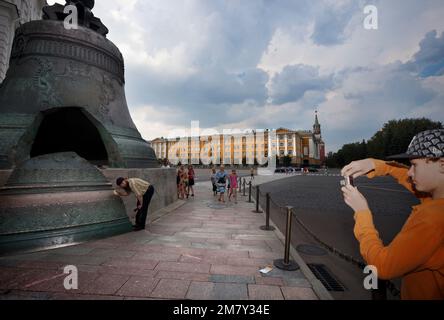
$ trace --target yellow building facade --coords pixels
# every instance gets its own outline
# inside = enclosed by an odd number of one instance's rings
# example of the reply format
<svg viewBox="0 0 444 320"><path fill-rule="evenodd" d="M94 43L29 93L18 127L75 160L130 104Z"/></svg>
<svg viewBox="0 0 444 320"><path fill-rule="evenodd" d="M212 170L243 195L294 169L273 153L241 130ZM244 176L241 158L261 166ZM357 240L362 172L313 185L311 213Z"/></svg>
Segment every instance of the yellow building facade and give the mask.
<svg viewBox="0 0 444 320"><path fill-rule="evenodd" d="M301 131L282 128L275 130L261 130L232 134L224 134L207 136L179 137L171 139L163 138L157 138L151 141L151 146L155 151L158 159L163 161L166 159L176 165L179 161L183 164L202 164L206 165L213 164L236 165L265 165L274 156L279 159L279 166L285 162L294 166L323 166L325 159L325 145L322 139L320 125L316 114L315 123L312 131Z"/></svg>

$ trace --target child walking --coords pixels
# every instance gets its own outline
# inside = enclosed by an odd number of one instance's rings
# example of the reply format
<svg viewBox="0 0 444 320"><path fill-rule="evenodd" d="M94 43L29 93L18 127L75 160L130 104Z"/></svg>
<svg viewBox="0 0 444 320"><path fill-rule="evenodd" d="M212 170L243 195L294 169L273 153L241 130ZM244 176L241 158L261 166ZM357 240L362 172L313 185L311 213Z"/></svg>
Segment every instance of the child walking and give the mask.
<svg viewBox="0 0 444 320"><path fill-rule="evenodd" d="M231 197L233 196L236 205L237 203L237 191L238 185L237 181L238 177L235 169L233 169L229 177L230 184L229 195L228 200L231 201Z"/></svg>

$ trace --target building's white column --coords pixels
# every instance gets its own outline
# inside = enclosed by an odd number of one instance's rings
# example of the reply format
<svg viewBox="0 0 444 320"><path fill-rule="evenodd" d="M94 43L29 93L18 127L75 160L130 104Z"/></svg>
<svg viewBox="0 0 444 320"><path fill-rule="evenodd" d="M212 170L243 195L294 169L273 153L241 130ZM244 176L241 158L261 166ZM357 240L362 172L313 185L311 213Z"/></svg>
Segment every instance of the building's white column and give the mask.
<svg viewBox="0 0 444 320"><path fill-rule="evenodd" d="M15 31L15 22L18 18L16 6L6 1L1 1L0 4L0 84L5 77L9 64L10 55Z"/></svg>
<svg viewBox="0 0 444 320"><path fill-rule="evenodd" d="M314 142L312 138L310 138L309 141L309 158L314 158L315 154L314 156L315 150L315 146Z"/></svg>
<svg viewBox="0 0 444 320"><path fill-rule="evenodd" d="M284 155L287 156L288 154L288 135L286 134L284 138Z"/></svg>
<svg viewBox="0 0 444 320"><path fill-rule="evenodd" d="M276 152L277 156L280 157L280 145L279 134L276 133L276 149L277 147Z"/></svg>
<svg viewBox="0 0 444 320"><path fill-rule="evenodd" d="M293 156L296 157L297 157L297 150L296 145L297 147L296 142L296 134L293 134Z"/></svg>
<svg viewBox="0 0 444 320"><path fill-rule="evenodd" d="M0 83L4 80L8 68L16 28L21 24L34 20L39 20L42 16L42 7L47 4L45 0L2 0L0 3Z"/></svg>

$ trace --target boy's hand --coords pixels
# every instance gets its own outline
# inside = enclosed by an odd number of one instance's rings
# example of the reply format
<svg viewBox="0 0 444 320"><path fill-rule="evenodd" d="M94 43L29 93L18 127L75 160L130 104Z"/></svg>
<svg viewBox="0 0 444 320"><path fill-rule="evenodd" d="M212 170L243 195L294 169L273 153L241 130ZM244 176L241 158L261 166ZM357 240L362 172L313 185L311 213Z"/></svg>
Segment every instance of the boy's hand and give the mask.
<svg viewBox="0 0 444 320"><path fill-rule="evenodd" d="M345 203L352 208L355 212L359 211L370 210L366 199L358 190L357 188L350 185L346 186L341 189L343 193Z"/></svg>
<svg viewBox="0 0 444 320"><path fill-rule="evenodd" d="M373 160L371 159L364 159L366 160L354 161L352 162L346 166L341 170L341 175L344 176L351 176L354 178L364 175L371 171L375 169L375 165Z"/></svg>

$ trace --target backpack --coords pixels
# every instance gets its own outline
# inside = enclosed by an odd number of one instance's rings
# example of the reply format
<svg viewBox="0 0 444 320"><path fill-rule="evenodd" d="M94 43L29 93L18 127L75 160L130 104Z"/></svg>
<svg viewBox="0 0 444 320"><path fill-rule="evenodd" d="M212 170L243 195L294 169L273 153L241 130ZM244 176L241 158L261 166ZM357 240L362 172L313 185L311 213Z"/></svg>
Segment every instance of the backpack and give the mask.
<svg viewBox="0 0 444 320"><path fill-rule="evenodd" d="M225 184L226 182L226 175L224 175L218 178L218 183L221 184Z"/></svg>

